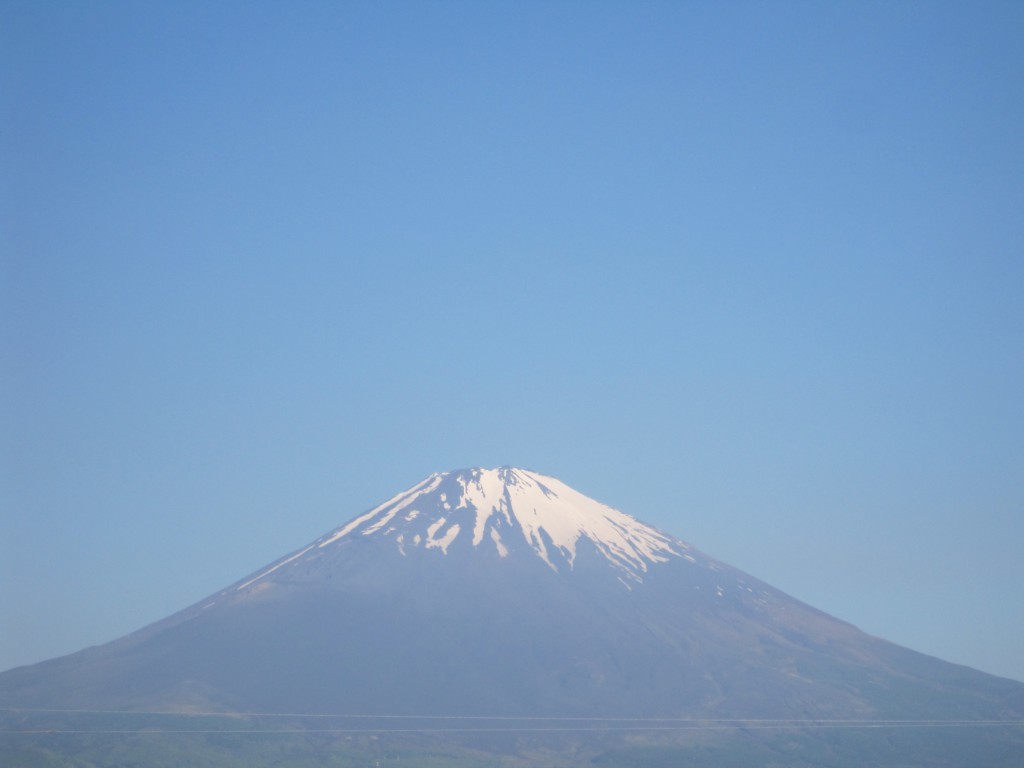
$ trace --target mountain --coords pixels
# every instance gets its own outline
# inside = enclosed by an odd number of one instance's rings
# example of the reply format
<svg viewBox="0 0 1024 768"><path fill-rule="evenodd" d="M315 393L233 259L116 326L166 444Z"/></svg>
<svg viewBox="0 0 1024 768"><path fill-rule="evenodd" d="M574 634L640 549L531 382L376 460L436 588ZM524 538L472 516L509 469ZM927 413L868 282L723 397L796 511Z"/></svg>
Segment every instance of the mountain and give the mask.
<svg viewBox="0 0 1024 768"><path fill-rule="evenodd" d="M103 646L0 674L0 708L126 711L341 714L384 717L685 718L720 721L879 722L995 722L978 749L1002 752L1023 746L1019 725L1005 742L1006 722L1024 718L1024 685L953 665L872 637L763 583L632 517L587 497L554 478L514 467L437 473L305 546L175 615Z"/></svg>

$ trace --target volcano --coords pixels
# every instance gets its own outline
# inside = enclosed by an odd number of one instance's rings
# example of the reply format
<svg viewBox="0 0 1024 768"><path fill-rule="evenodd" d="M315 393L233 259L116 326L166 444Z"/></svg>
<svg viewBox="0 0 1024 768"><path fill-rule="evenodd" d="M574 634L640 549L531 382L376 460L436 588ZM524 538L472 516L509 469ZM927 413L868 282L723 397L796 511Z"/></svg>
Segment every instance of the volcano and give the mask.
<svg viewBox="0 0 1024 768"><path fill-rule="evenodd" d="M179 712L214 712L589 718L679 718L817 721L1013 721L1024 717L1024 685L929 657L874 637L815 609L667 534L586 496L554 478L516 467L452 471L431 476L303 547L175 615L105 645L0 674L0 707Z"/></svg>

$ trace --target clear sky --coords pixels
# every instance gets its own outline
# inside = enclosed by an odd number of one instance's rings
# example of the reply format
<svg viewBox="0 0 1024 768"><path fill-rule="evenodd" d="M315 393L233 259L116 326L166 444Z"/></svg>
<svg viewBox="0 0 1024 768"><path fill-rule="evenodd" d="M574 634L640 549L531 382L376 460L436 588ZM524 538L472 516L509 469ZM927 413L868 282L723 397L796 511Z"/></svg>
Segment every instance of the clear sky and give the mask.
<svg viewBox="0 0 1024 768"><path fill-rule="evenodd" d="M106 642L186 606L320 535L436 470L514 464L551 474L869 632L952 661L1024 680L1024 4L1017 2L216 2L0 2L0 669Z"/></svg>

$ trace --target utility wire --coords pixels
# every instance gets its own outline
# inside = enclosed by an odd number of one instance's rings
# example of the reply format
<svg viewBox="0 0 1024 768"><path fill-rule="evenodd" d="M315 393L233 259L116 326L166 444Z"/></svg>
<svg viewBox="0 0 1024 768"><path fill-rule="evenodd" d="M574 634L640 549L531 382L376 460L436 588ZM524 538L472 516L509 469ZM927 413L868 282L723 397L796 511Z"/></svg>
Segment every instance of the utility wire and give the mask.
<svg viewBox="0 0 1024 768"><path fill-rule="evenodd" d="M249 735L272 734L328 734L341 735L384 734L518 733L645 732L719 731L728 730L797 730L820 729L887 729L993 727L1022 726L1021 721L980 721L948 722L891 723L864 723L744 724L702 724L671 726L588 726L566 727L405 728L355 729L309 729L295 728L271 729L0 729L0 735L202 735L228 734Z"/></svg>
<svg viewBox="0 0 1024 768"><path fill-rule="evenodd" d="M470 721L619 722L660 723L713 723L734 724L751 723L774 724L805 724L810 723L833 724L853 723L860 724L892 724L973 723L1024 724L1022 719L902 719L880 718L762 718L660 717L526 715L390 714L364 713L298 713L231 711L116 710L110 709L0 707L0 712L15 714L68 714L134 716L215 718L369 719L392 720Z"/></svg>
<svg viewBox="0 0 1024 768"><path fill-rule="evenodd" d="M1024 727L1024 719L944 719L764 718L625 717L440 715L293 713L133 711L86 709L0 708L0 712L16 715L49 714L178 718L224 718L257 720L262 718L362 720L405 721L409 726L309 728L178 728L156 727L119 728L22 728L0 729L0 734L91 734L102 735L239 734L333 734L342 735L375 734L512 733L546 733L644 731L779 730L835 728L853 729ZM541 723L537 725L488 725L488 723ZM438 722L438 725L412 725L417 721ZM478 725L447 725L460 722L482 723Z"/></svg>

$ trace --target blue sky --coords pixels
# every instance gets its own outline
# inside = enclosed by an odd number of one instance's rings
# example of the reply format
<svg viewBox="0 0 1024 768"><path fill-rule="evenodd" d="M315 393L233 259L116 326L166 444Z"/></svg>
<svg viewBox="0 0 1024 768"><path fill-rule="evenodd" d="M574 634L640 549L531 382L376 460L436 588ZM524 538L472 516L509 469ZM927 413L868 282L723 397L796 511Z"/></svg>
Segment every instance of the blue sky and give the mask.
<svg viewBox="0 0 1024 768"><path fill-rule="evenodd" d="M198 600L438 470L513 463L547 473L689 541L699 548L875 635L990 672L1024 679L1024 251L1024 7L1017 3L317 3L0 3L0 533L0 669L110 640Z"/></svg>

